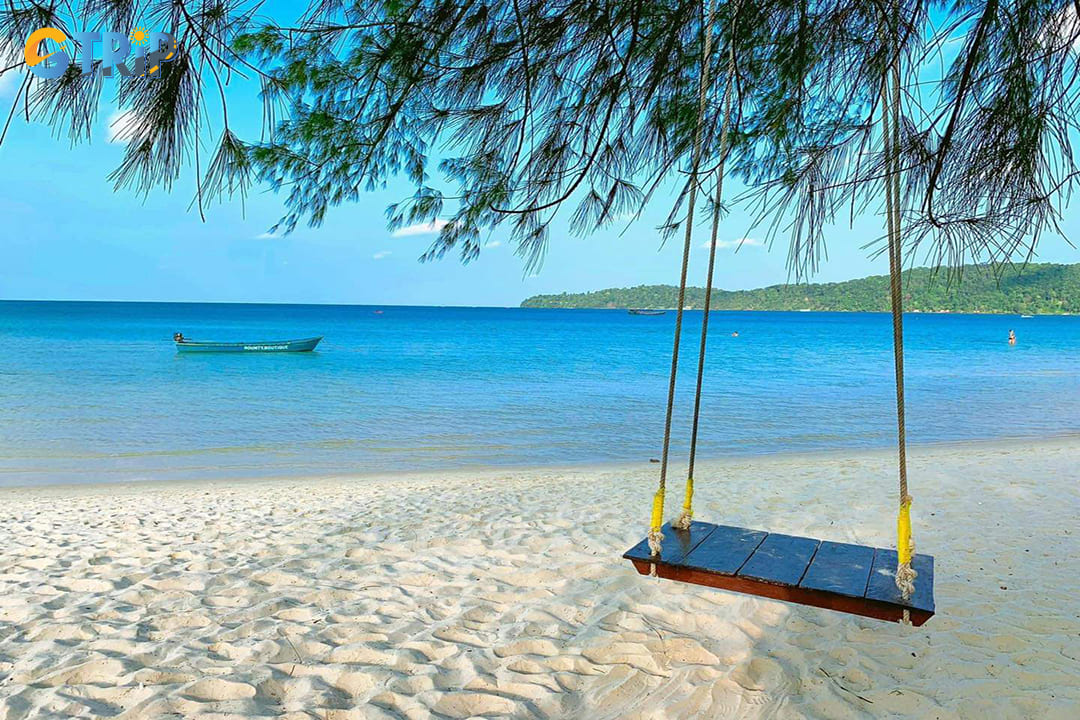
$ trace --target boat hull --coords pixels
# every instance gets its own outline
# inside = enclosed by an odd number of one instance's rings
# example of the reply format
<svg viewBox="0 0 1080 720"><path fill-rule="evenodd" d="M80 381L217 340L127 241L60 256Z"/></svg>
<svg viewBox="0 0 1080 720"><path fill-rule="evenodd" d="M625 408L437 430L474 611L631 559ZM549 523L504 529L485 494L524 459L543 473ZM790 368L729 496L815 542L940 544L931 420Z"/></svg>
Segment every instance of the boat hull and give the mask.
<svg viewBox="0 0 1080 720"><path fill-rule="evenodd" d="M306 339L276 341L264 341L245 343L234 343L186 341L176 343L177 351L183 353L238 353L297 352L309 352L315 349L323 337L306 338Z"/></svg>

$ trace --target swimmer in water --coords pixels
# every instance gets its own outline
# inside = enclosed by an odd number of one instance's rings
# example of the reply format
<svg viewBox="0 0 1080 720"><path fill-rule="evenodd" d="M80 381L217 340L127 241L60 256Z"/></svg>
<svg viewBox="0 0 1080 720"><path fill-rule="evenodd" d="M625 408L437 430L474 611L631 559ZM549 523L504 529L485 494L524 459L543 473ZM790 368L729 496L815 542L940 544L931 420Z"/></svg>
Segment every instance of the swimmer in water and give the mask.
<svg viewBox="0 0 1080 720"><path fill-rule="evenodd" d="M738 331L735 331L731 333L731 337L739 337L739 335Z"/></svg>
<svg viewBox="0 0 1080 720"><path fill-rule="evenodd" d="M1017 340L1016 335L1014 331L1010 329L1008 339L1008 343L1011 345L1016 345Z"/></svg>

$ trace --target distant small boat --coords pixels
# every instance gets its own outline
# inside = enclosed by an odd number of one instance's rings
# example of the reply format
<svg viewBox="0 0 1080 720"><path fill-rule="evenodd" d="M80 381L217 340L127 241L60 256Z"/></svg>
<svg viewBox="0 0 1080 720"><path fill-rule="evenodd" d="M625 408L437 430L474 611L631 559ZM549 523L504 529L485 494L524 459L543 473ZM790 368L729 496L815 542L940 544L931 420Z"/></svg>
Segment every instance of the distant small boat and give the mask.
<svg viewBox="0 0 1080 720"><path fill-rule="evenodd" d="M1028 314L1021 315L1021 318L1024 319L1029 319L1033 317L1034 316L1029 314Z"/></svg>
<svg viewBox="0 0 1080 720"><path fill-rule="evenodd" d="M308 352L313 350L322 339L322 336L312 338L289 340L228 343L224 342L206 342L184 339L175 341L177 351L182 353L197 352L217 352L226 353L249 352Z"/></svg>
<svg viewBox="0 0 1080 720"><path fill-rule="evenodd" d="M647 316L661 316L666 314L666 310L637 309L628 309L628 313L632 315Z"/></svg>

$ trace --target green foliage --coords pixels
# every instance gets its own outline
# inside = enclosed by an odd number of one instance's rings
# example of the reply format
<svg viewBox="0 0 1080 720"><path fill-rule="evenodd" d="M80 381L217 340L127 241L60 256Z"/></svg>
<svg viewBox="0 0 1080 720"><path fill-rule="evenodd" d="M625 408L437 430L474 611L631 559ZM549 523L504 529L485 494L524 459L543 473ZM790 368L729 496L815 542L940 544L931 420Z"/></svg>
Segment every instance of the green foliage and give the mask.
<svg viewBox="0 0 1080 720"><path fill-rule="evenodd" d="M478 255L489 232L498 231L532 267L543 259L550 226L559 216L577 234L638 219L652 197L673 199L663 232L685 227L689 197L711 198L722 172L739 176L748 190L740 199L760 223L788 242L796 278L824 257L823 230L856 214L880 212L885 161L882 137L882 81L887 68L896 68L896 144L903 185L904 245L932 264L952 265L1031 255L1041 233L1058 231L1064 207L1080 181L1075 142L1080 129L1079 3L1060 0L648 0L363 0L314 0L295 24L263 17L261 0L77 0L65 3L7 0L0 4L0 76L18 74L17 89L0 127L0 143L15 120L43 122L75 142L89 141L99 108L113 104L125 114L125 155L111 177L118 188L167 190L186 172L197 178L197 206L240 195L258 181L283 194L282 230L321 223L330 209L401 177L413 185L411 195L388 208L389 226L444 220L426 259L454 252L467 262ZM32 29L48 24L70 34L81 29L126 29L137 22L173 33L181 52L154 81L81 79L75 69L58 81L39 80L24 66L21 49ZM260 83L265 120L262 137L240 137L230 125L225 88L239 76ZM694 137L700 135L700 173L687 173ZM721 108L730 68L731 115ZM720 148L721 125L730 127L730 143Z"/></svg>
<svg viewBox="0 0 1080 720"><path fill-rule="evenodd" d="M85 0L61 3L32 0L8 0L0 5L0 79L9 73L18 77L16 91L0 123L0 145L14 119L43 123L73 144L91 141L102 107L115 106L121 114L113 135L126 146L121 162L108 176L117 190L129 189L144 195L157 187L169 191L185 173L194 176L197 188L193 204L202 215L209 202L243 197L256 178L249 147L230 127L225 87L234 76L259 77L265 89L274 80L240 55L254 45L234 42L235 35L250 27L261 3L248 0L201 0L197 2L175 2L171 0ZM153 51L175 50L172 60L162 63L151 77L101 77L101 59L93 60L94 74L82 74L81 62L90 48L78 45L73 35L86 31L129 31L138 25L171 33L177 47L147 48ZM62 76L54 80L38 79L26 66L22 48L33 31L44 26L57 28L68 35L67 50L77 49L77 56ZM96 57L101 58L101 44L96 44Z"/></svg>
<svg viewBox="0 0 1080 720"><path fill-rule="evenodd" d="M856 212L878 212L886 164L881 129L883 76L896 67L896 137L906 251L923 250L934 262L958 267L971 262L1031 257L1041 232L1057 230L1063 204L1080 176L1070 135L1078 132L1078 55L1072 49L1080 34L1074 7L1055 0L929 3L922 0L653 0L550 2L539 0L379 0L372 2L316 2L299 27L263 31L260 48L276 81L295 99L273 142L261 149L255 163L263 178L288 191L284 230L304 221L318 225L331 207L400 174L415 184L413 196L388 208L391 227L446 219L426 258L456 251L465 262L480 254L485 233L498 230L531 266L541 262L554 217L562 210L572 233L582 234L638 216L658 191L674 199L663 233L684 227L691 193L709 198L723 171L740 176L749 189L742 198L760 222L788 241L796 278L822 260L824 229ZM728 60L734 70L730 146L720 148ZM700 131L700 173L688 172L699 124L699 85L707 74Z"/></svg>
<svg viewBox="0 0 1080 720"><path fill-rule="evenodd" d="M916 268L905 273L905 310L915 312L934 312L1032 314L1080 313L1080 264L1030 264L995 275L989 266L971 266L956 280L927 268ZM735 291L713 290L712 308L717 310L822 311L887 312L890 308L888 276L874 276L838 283L777 285L758 289ZM522 302L522 307L547 308L671 308L677 303L678 287L669 285L643 285L630 288L615 288L586 293L533 296ZM703 308L704 288L687 287L686 306L695 309Z"/></svg>

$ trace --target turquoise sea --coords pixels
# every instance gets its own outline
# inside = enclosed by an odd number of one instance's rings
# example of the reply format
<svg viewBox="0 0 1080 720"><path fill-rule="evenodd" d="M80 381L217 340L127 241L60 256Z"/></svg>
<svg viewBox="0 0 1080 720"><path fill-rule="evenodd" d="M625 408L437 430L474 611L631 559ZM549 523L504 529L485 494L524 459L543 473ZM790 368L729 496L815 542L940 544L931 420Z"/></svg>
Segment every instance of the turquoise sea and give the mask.
<svg viewBox="0 0 1080 720"><path fill-rule="evenodd" d="M0 302L0 485L206 477L297 476L491 466L527 466L644 461L659 456L674 312L662 317L632 317L624 311L400 307L335 306L50 302ZM888 446L894 439L891 328L887 314L717 312L712 315L700 451L704 457ZM908 314L909 438L915 443L1080 434L1080 317L977 316ZM253 340L326 335L315 354L178 355L169 339L177 329L194 339ZM700 312L689 312L676 425L676 453L687 445ZM1019 334L1017 347L1005 342L1010 328Z"/></svg>

